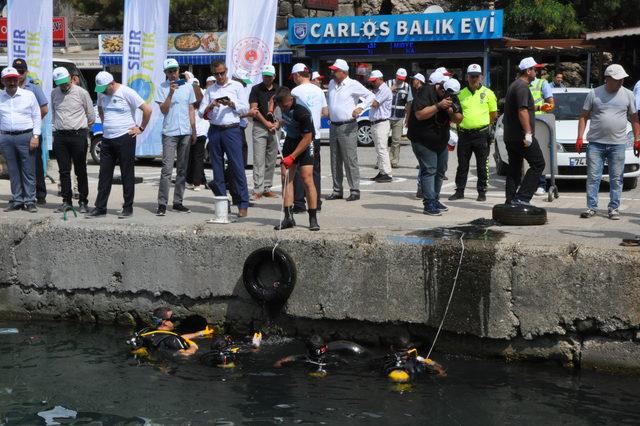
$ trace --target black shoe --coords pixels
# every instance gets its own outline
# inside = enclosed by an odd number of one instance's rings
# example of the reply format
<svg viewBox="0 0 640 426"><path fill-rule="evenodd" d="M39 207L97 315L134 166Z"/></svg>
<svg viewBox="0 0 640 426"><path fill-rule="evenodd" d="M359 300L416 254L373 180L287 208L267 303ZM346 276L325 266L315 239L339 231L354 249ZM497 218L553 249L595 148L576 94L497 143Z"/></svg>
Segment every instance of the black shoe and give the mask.
<svg viewBox="0 0 640 426"><path fill-rule="evenodd" d="M331 193L333 194L331 194L324 199L326 200L334 200L343 199L343 195L339 194Z"/></svg>
<svg viewBox="0 0 640 426"><path fill-rule="evenodd" d="M73 208L70 204L64 203L62 205L57 208L54 212L57 213L64 213L68 211L73 210Z"/></svg>
<svg viewBox="0 0 640 426"><path fill-rule="evenodd" d="M435 203L438 210L443 211L445 212L449 210L449 208L438 200L437 199Z"/></svg>
<svg viewBox="0 0 640 426"><path fill-rule="evenodd" d="M83 214L86 214L89 210L88 211L88 206L86 202L80 202L79 205L78 211Z"/></svg>
<svg viewBox="0 0 640 426"><path fill-rule="evenodd" d="M307 212L307 211L306 207L296 206L295 205L292 209L292 211L294 214L298 214Z"/></svg>
<svg viewBox="0 0 640 426"><path fill-rule="evenodd" d="M133 214L133 209L131 208L123 208L119 214L118 213L118 218L120 219L124 219L132 216Z"/></svg>
<svg viewBox="0 0 640 426"><path fill-rule="evenodd" d="M379 172L377 175L371 178L369 178L369 180L374 181L375 181L383 175L384 174Z"/></svg>
<svg viewBox="0 0 640 426"><path fill-rule="evenodd" d="M46 205L46 198L42 197L41 198L37 198L36 203L39 205Z"/></svg>
<svg viewBox="0 0 640 426"><path fill-rule="evenodd" d="M320 229L320 227L318 223L316 218L310 218L309 221L309 230L312 231L319 231Z"/></svg>
<svg viewBox="0 0 640 426"><path fill-rule="evenodd" d="M24 205L20 203L10 203L4 210L4 212L10 212L14 211L21 210L24 208Z"/></svg>
<svg viewBox="0 0 640 426"><path fill-rule="evenodd" d="M90 219L90 218L94 218L105 217L107 213L106 210L102 210L97 208L95 208L85 215L85 218Z"/></svg>
<svg viewBox="0 0 640 426"><path fill-rule="evenodd" d="M483 193L479 193L477 198L476 201L481 202L487 201L486 200L486 195Z"/></svg>
<svg viewBox="0 0 640 426"><path fill-rule="evenodd" d="M448 196L448 200L453 201L457 200L464 199L464 192L460 191L455 191L455 193L449 197Z"/></svg>
<svg viewBox="0 0 640 426"><path fill-rule="evenodd" d="M391 164L391 167L392 169L399 168L399 165L397 164Z"/></svg>
<svg viewBox="0 0 640 426"><path fill-rule="evenodd" d="M172 210L184 213L189 213L192 211L181 204L173 204L172 209Z"/></svg>
<svg viewBox="0 0 640 426"><path fill-rule="evenodd" d="M392 177L386 174L382 173L375 179L375 182L380 183L388 183L393 181Z"/></svg>
<svg viewBox="0 0 640 426"><path fill-rule="evenodd" d="M420 186L418 186L415 196L415 198L420 199L424 198L423 197L423 195L422 190Z"/></svg>
<svg viewBox="0 0 640 426"><path fill-rule="evenodd" d="M166 212L166 206L164 205L158 205L158 207L156 211L156 216L165 216Z"/></svg>
<svg viewBox="0 0 640 426"><path fill-rule="evenodd" d="M34 203L28 203L24 205L24 210L28 211L30 213L37 213L38 211L38 209Z"/></svg>
<svg viewBox="0 0 640 426"><path fill-rule="evenodd" d="M347 202L351 201L355 201L360 200L360 194L352 193L346 200Z"/></svg>
<svg viewBox="0 0 640 426"><path fill-rule="evenodd" d="M291 218L285 218L282 222L274 227L275 230L281 230L295 227L296 225L295 221Z"/></svg>

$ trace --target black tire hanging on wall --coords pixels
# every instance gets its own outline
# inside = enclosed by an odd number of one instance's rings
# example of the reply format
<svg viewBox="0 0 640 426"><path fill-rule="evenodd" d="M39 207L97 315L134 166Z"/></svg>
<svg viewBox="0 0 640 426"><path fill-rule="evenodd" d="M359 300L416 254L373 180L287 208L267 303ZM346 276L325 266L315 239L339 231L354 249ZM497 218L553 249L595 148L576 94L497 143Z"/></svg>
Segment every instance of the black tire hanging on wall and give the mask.
<svg viewBox="0 0 640 426"><path fill-rule="evenodd" d="M283 303L288 299L295 285L296 279L296 270L294 262L284 250L277 248L274 251L272 247L265 247L252 252L245 261L243 271L243 280L245 287L251 296L258 301L264 302L268 304Z"/></svg>
<svg viewBox="0 0 640 426"><path fill-rule="evenodd" d="M544 225L547 221L547 214L545 209L533 206L506 204L498 204L493 207L492 214L493 219L504 225L524 226L535 225Z"/></svg>

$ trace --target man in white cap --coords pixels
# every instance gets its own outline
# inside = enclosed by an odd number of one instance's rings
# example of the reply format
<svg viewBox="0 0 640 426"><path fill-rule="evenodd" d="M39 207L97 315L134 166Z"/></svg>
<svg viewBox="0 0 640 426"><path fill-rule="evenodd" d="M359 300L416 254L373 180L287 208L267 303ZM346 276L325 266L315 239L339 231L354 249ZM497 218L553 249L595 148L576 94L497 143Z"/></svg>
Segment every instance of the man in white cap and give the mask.
<svg viewBox="0 0 640 426"><path fill-rule="evenodd" d="M589 218L596 215L598 203L598 195L604 164L608 164L610 192L610 201L608 205L608 219L616 220L620 218L619 210L625 162L625 154L627 141L627 121L631 122L634 136L634 152L636 156L640 156L640 125L638 121L638 114L634 96L631 91L623 87L624 80L628 75L620 64L611 64L604 70L605 84L590 91L584 103L583 110L578 122L578 136L576 142L576 152L581 152L583 145L583 136L586 128L587 120L590 120L587 151L587 181L586 185L587 199L587 210L581 213L580 217Z"/></svg>
<svg viewBox="0 0 640 426"><path fill-rule="evenodd" d="M20 74L14 67L6 67L0 75L5 90L0 91L0 149L4 155L9 173L12 197L5 211L26 210L33 213L37 212L36 201L36 179L35 175L36 161L36 149L40 142L41 128L41 120L40 107L35 95L31 92L19 87Z"/></svg>
<svg viewBox="0 0 640 426"><path fill-rule="evenodd" d="M71 164L77 177L79 198L79 212L88 213L88 183L86 161L87 133L96 119L92 101L88 92L80 86L71 83L71 77L69 71L64 67L59 67L53 70L53 79L56 86L51 92L53 140L53 149L58 164L63 204L55 211L63 213L72 209L72 201Z"/></svg>
<svg viewBox="0 0 640 426"><path fill-rule="evenodd" d="M275 82L275 67L266 64L262 69L262 82L252 87L249 99L251 109L257 109L254 115L252 134L253 144L253 175L254 187L252 195L252 200L258 200L262 197L276 197L277 195L271 190L278 152L279 134L279 124L273 115L273 108L272 99L279 86Z"/></svg>
<svg viewBox="0 0 640 426"><path fill-rule="evenodd" d="M369 77L368 81L372 85L375 98L372 104L369 117L371 125L371 133L377 153L377 162L379 173L374 177L369 179L379 183L387 183L392 181L392 171L388 147L388 139L390 128L391 105L393 97L391 91L384 81L382 72L378 70L373 70Z"/></svg>
<svg viewBox="0 0 640 426"><path fill-rule="evenodd" d="M322 89L310 81L310 76L308 67L302 63L298 63L293 66L291 76L296 86L291 91L291 95L295 98L297 103L307 108L311 113L314 125L313 156L313 178L317 199L316 205L318 210L321 210L321 168L320 141L321 119L328 116L328 108L326 98ZM302 213L307 210L305 199L305 187L299 171L295 174L294 183L294 198L293 213Z"/></svg>
<svg viewBox="0 0 640 426"><path fill-rule="evenodd" d="M408 75L406 69L400 67L396 72L396 77L386 83L389 87L393 95L391 106L390 124L391 130L392 140L389 152L391 167L396 169L399 165L400 157L401 139L404 128L406 124L408 115L410 112L411 102L413 98L410 85L406 81Z"/></svg>
<svg viewBox="0 0 640 426"><path fill-rule="evenodd" d="M425 86L415 94L412 106L412 112L409 118L408 136L411 141L413 150L419 163L419 175L422 191L424 208L423 213L429 215L440 216L442 211L448 211L447 207L439 201L440 192L444 175L447 169L448 159L448 143L450 139L450 123L460 123L463 118L460 107L454 96L460 91L460 85L457 80L451 79L444 83L439 83Z"/></svg>
<svg viewBox="0 0 640 426"><path fill-rule="evenodd" d="M488 184L489 168L490 137L491 127L497 117L497 100L493 91L482 84L482 70L479 64L470 64L467 69L467 85L458 96L464 118L458 126L459 140L457 146L458 165L455 179L456 185L455 193L448 200L463 199L468 175L471 156L475 155L478 179L477 184L477 201L486 201L486 193Z"/></svg>
<svg viewBox="0 0 640 426"><path fill-rule="evenodd" d="M213 76L208 76L205 83L205 89L209 88L211 86L216 83L216 78Z"/></svg>
<svg viewBox="0 0 640 426"><path fill-rule="evenodd" d="M207 135L209 128L209 122L196 113L195 115L196 129L196 143L191 145L189 152L189 160L186 175L186 188L195 191L201 191L201 185L206 183L204 172L205 147ZM199 80L194 77L191 82L194 87L194 91L200 91L200 95L204 97L204 92L200 85ZM196 102L194 106L197 110L201 102L196 95Z"/></svg>
<svg viewBox="0 0 640 426"><path fill-rule="evenodd" d="M95 79L96 85L95 90L98 95L97 105L99 115L103 124L103 138L101 146L98 192L95 204L95 208L88 213L87 218L94 218L106 216L107 210L107 204L111 189L115 165L119 162L121 172L124 202L118 218L126 218L132 216L135 187L135 159L136 137L144 131L152 114L152 110L134 89L117 83L109 72L102 71L97 74ZM136 109L142 110L142 121L139 126L136 122Z"/></svg>
<svg viewBox="0 0 640 426"><path fill-rule="evenodd" d="M529 205L532 197L537 187L539 179L544 170L545 162L540 146L534 136L535 126L535 103L529 87L530 83L536 78L536 69L540 67L532 57L527 57L520 61L518 78L510 85L505 96L504 117L504 139L508 155L509 170L506 180L505 192L506 198L505 203ZM523 159L529 163L529 168L522 179Z"/></svg>
<svg viewBox="0 0 640 426"><path fill-rule="evenodd" d="M325 79L326 78L319 73L320 72L314 71L311 76L311 83L317 86L322 89L323 87L323 83Z"/></svg>
<svg viewBox="0 0 640 426"><path fill-rule="evenodd" d="M167 79L157 87L155 99L163 115L162 140L162 166L157 198L158 204L156 212L156 216L165 216L169 197L169 192L174 163L176 167L176 175L172 209L176 212L190 213L190 209L183 205L183 199L186 182L186 175L189 159L190 146L196 143L197 137L195 114L196 95L195 91L200 89L188 83L185 79L179 78L179 64L175 59L169 58L164 61L164 72Z"/></svg>
<svg viewBox="0 0 640 426"><path fill-rule="evenodd" d="M342 59L336 59L335 63L329 67L332 72L332 79L329 84L328 99L329 116L331 121L330 130L330 143L331 165L333 184L333 192L325 199L334 200L343 198L343 166L347 176L347 180L350 188L350 194L346 201L355 201L360 199L359 181L360 177L357 150L357 138L358 124L356 120L371 104L375 96L359 82L349 77L349 67L346 61Z"/></svg>

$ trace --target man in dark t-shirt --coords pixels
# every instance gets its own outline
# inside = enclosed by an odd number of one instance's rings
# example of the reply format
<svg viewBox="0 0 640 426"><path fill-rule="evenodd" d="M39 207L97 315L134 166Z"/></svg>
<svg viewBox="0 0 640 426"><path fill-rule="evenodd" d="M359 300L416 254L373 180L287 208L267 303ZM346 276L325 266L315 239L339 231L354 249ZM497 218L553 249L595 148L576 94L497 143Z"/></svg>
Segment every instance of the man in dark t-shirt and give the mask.
<svg viewBox="0 0 640 426"><path fill-rule="evenodd" d="M503 120L504 128L504 140L508 154L509 170L506 180L506 204L521 204L528 205L537 187L538 180L545 168L545 161L540 147L534 136L535 126L535 104L529 88L530 83L536 78L536 69L541 67L532 57L522 59L519 65L519 77L509 86L505 99L504 116ZM529 167L523 179L522 172L523 160L527 160Z"/></svg>
<svg viewBox="0 0 640 426"><path fill-rule="evenodd" d="M294 178L296 174L296 168L299 168L299 174L304 184L309 216L309 230L317 232L320 228L317 221L317 195L313 178L314 156L321 154L315 152L313 143L315 128L311 113L304 105L298 104L287 87L280 87L274 97L274 103L281 110L286 136L282 150L283 159L281 165L281 171L283 190L284 219L274 229L279 230L294 227L295 223L293 216L294 188Z"/></svg>
<svg viewBox="0 0 640 426"><path fill-rule="evenodd" d="M460 89L460 84L454 78L443 83L439 83L433 86L427 84L414 94L411 113L408 122L408 137L411 141L413 150L419 163L419 177L422 189L424 209L423 214L440 216L442 211L448 210L446 206L439 201L439 195L445 173L447 169L448 155L447 145L449 140L450 130L450 123L460 123L463 119L460 106L456 96Z"/></svg>

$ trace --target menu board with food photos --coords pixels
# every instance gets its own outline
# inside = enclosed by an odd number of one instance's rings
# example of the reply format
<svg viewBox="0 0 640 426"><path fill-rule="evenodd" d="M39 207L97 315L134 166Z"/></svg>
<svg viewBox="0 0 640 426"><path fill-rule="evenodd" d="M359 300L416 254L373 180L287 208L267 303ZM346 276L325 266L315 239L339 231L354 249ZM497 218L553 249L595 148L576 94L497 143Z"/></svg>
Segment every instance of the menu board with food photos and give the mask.
<svg viewBox="0 0 640 426"><path fill-rule="evenodd" d="M227 32L211 32L197 33L170 33L168 37L167 46L167 55L193 54L214 54L225 53L227 48ZM101 34L99 37L99 55L121 55L123 47L123 36L120 34ZM288 31L276 31L274 39L274 52L289 51L292 50L287 40L288 35Z"/></svg>

